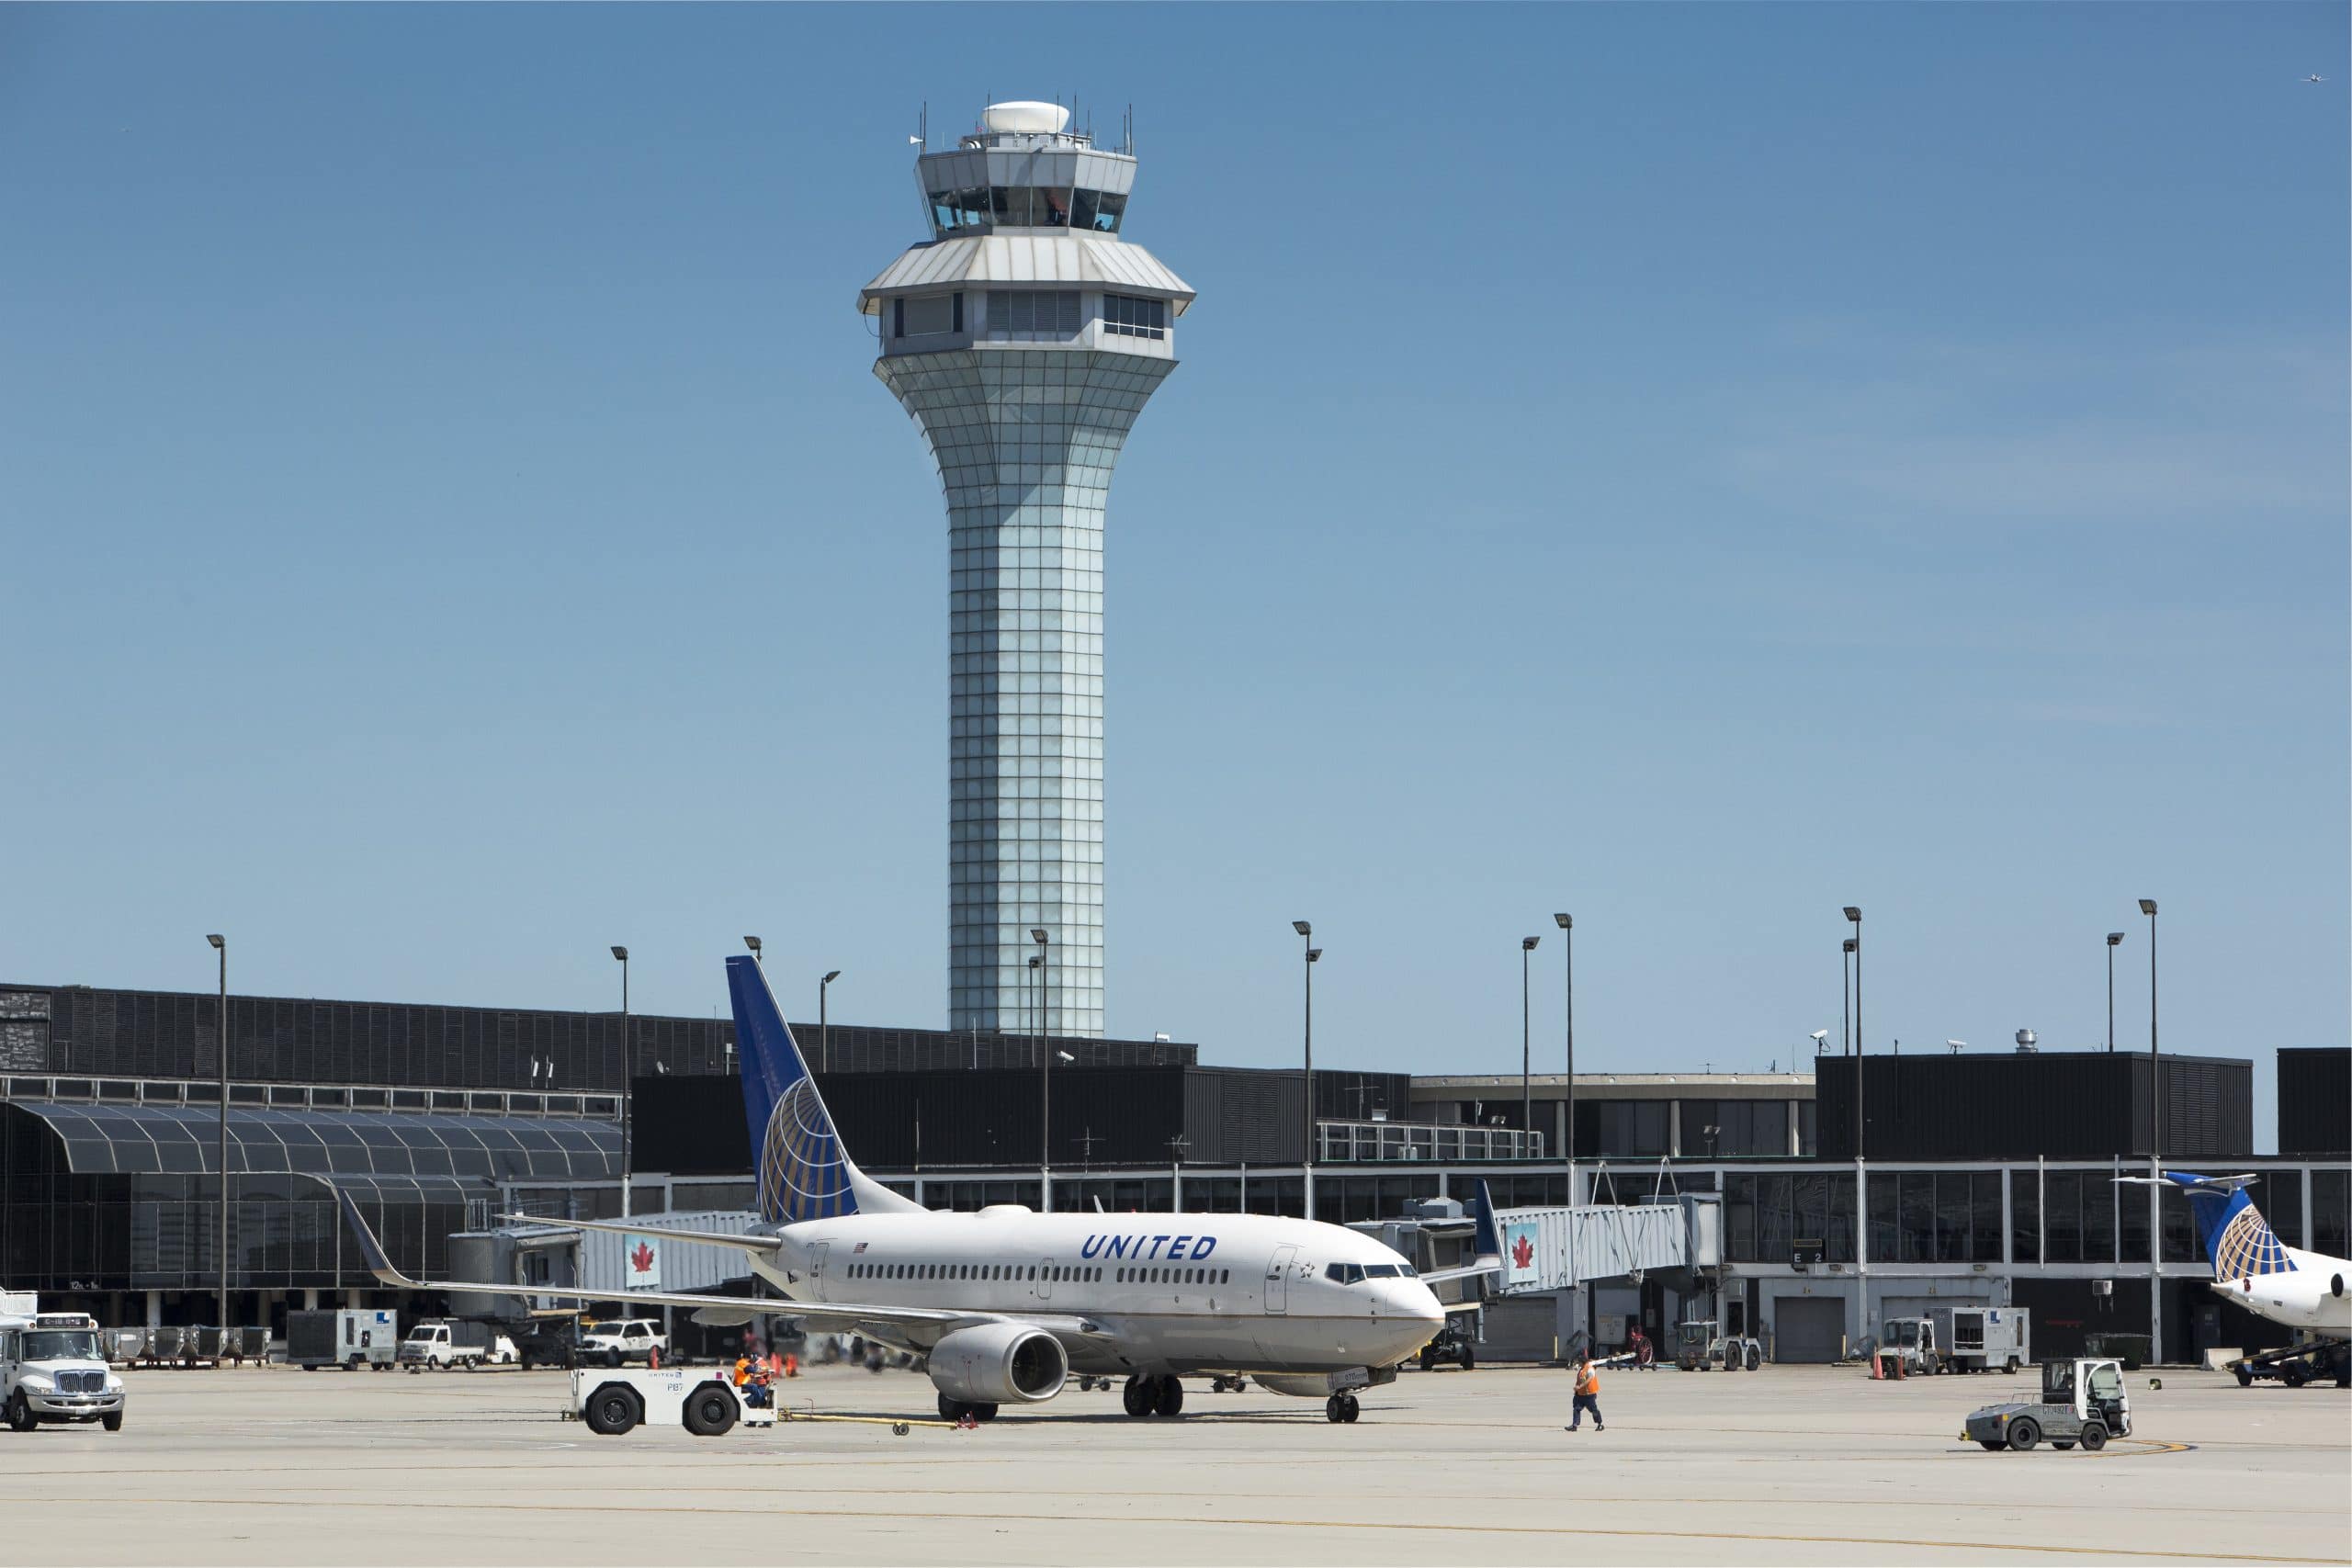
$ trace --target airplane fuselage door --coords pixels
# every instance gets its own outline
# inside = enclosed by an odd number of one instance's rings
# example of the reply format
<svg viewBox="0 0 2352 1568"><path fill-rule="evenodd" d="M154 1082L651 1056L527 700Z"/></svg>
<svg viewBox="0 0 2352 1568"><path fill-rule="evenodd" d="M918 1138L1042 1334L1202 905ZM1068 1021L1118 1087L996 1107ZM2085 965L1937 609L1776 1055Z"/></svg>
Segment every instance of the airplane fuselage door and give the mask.
<svg viewBox="0 0 2352 1568"><path fill-rule="evenodd" d="M829 1300L827 1271L830 1243L820 1242L814 1245L810 1252L809 1273L815 1298L820 1301Z"/></svg>
<svg viewBox="0 0 2352 1568"><path fill-rule="evenodd" d="M1041 1259L1037 1269L1037 1284L1035 1293L1038 1299L1043 1301L1051 1299L1055 1264L1053 1258Z"/></svg>
<svg viewBox="0 0 2352 1568"><path fill-rule="evenodd" d="M1287 1310L1287 1286L1290 1269L1300 1248L1295 1245L1283 1245L1275 1249L1266 1269L1264 1298L1264 1312L1269 1314L1285 1314Z"/></svg>

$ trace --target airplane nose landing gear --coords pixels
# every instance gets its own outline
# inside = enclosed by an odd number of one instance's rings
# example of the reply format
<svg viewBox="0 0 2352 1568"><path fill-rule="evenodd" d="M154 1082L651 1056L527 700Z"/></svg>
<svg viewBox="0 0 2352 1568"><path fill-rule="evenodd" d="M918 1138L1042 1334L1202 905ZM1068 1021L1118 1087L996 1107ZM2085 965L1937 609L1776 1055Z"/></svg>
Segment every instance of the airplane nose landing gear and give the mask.
<svg viewBox="0 0 2352 1568"><path fill-rule="evenodd" d="M1327 1419L1333 1423L1354 1423L1360 1416L1360 1404L1352 1394L1336 1393L1327 1400Z"/></svg>

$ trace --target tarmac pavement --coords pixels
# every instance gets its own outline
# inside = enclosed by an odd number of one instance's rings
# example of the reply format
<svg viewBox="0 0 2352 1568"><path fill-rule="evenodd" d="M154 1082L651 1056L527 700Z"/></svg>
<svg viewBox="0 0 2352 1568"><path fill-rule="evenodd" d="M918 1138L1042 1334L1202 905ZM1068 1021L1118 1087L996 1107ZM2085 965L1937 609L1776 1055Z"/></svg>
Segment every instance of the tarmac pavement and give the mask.
<svg viewBox="0 0 2352 1568"><path fill-rule="evenodd" d="M668 1428L601 1438L565 1418L569 1375L504 1370L407 1375L266 1369L133 1372L127 1427L0 1432L0 1467L13 1481L0 1536L9 1563L876 1563L1726 1562L2345 1562L2352 1559L2352 1396L2332 1387L2239 1389L2226 1375L2175 1369L2130 1376L2136 1435L2100 1453L1987 1453L1957 1438L1970 1409L2035 1392L2032 1373L1872 1382L1856 1369L1771 1368L1751 1374L1604 1371L1605 1432L1566 1433L1569 1380L1560 1370L1485 1367L1403 1376L1366 1393L1358 1424L1330 1425L1319 1403L1192 1385L1177 1419L1125 1417L1116 1392L1076 1393L972 1429L808 1421L705 1440ZM780 1386L787 1405L833 1414L935 1421L932 1387L916 1374L821 1367Z"/></svg>

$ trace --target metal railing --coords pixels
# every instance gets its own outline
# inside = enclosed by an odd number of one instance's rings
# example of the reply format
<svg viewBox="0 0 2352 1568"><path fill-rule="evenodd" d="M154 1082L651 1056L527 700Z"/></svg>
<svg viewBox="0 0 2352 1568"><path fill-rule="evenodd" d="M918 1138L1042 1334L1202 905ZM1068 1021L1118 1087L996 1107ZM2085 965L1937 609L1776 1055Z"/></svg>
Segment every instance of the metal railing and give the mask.
<svg viewBox="0 0 2352 1568"><path fill-rule="evenodd" d="M1543 1133L1506 1127L1419 1123L1377 1121L1325 1121L1317 1122L1317 1162L1431 1161L1445 1162L1540 1159L1545 1151Z"/></svg>

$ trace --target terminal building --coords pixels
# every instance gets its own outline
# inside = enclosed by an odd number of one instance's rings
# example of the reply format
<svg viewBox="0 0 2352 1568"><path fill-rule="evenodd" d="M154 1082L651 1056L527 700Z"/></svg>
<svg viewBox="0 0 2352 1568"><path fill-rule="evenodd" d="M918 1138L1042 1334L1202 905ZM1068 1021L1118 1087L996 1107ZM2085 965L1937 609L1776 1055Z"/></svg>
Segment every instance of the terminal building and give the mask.
<svg viewBox="0 0 2352 1568"><path fill-rule="evenodd" d="M1575 1100L1577 1201L1631 1205L1697 1191L1721 1202L1726 1326L1758 1335L1781 1360L1829 1359L1886 1319L1957 1300L2032 1307L2042 1348L2059 1354L2094 1331L2161 1329L2165 1359L2187 1359L2206 1344L2264 1345L2283 1336L2212 1297L2184 1201L2114 1179L2145 1172L2152 1080L2166 1165L2259 1172L2258 1202L2289 1243L2342 1256L2352 1251L2352 1051L2279 1050L2278 1154L2255 1156L2250 1060L2218 1057L2090 1053L1864 1058L1858 1162L1852 1058L1819 1057L1807 1073L1578 1075ZM515 1209L560 1219L619 1213L624 1115L633 1125L633 1212L706 1213L748 1207L752 1176L728 1021L232 996L229 1012L232 1317L282 1327L286 1308L336 1299L388 1306L340 1232L333 1193L352 1191L406 1270L446 1273L448 1236ZM0 1286L34 1290L119 1324L209 1322L217 1278L220 1037L212 996L19 984L0 986ZM1302 1213L1307 1182L1300 1073L1204 1064L1197 1044L1052 1034L1052 1206ZM1044 1201L1040 1041L1033 1036L796 1023L843 1136L870 1174L933 1208ZM1315 1075L1314 1213L1340 1223L1392 1218L1426 1197L1468 1198L1482 1180L1506 1208L1568 1203L1562 1077L1317 1071ZM1639 1321L1668 1331L1687 1304L1675 1280L1651 1278L1504 1300L1489 1310L1490 1355L1544 1354L1564 1337Z"/></svg>

